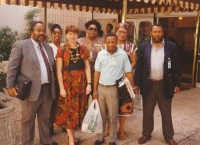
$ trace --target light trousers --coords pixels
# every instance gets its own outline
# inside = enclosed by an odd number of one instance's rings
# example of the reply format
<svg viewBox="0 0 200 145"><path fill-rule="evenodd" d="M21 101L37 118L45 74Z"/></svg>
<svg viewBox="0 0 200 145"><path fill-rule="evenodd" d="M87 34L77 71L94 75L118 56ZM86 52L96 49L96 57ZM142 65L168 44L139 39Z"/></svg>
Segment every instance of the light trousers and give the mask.
<svg viewBox="0 0 200 145"><path fill-rule="evenodd" d="M98 88L98 92L99 96L98 97L98 101L102 118L103 120L103 132L97 135L99 140L102 140L104 136L104 132L106 128L106 124L107 114L108 114L110 125L109 140L109 142L115 142L117 138L117 129L118 111L118 103L119 99L118 95L118 91L116 86L109 86L111 87L104 86L100 84L99 84Z"/></svg>

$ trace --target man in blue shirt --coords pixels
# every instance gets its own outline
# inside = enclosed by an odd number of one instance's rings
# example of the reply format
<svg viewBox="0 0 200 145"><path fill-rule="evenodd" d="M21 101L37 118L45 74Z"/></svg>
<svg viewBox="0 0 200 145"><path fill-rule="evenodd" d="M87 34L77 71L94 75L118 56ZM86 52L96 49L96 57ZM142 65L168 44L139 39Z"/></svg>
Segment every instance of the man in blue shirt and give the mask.
<svg viewBox="0 0 200 145"><path fill-rule="evenodd" d="M115 141L117 137L117 127L118 105L118 92L116 84L116 80L120 79L125 73L126 76L130 81L133 87L134 86L133 81L132 70L130 62L127 53L120 49L117 46L118 39L116 34L114 33L108 33L105 37L105 39L106 49L103 50L99 52L95 63L94 84L93 99L97 99L99 104L102 117L103 121L103 132L99 134L98 135L98 140L93 144L96 145L101 145L104 141L104 132L105 130L107 111L108 113L109 120L110 122L109 145L116 145Z"/></svg>

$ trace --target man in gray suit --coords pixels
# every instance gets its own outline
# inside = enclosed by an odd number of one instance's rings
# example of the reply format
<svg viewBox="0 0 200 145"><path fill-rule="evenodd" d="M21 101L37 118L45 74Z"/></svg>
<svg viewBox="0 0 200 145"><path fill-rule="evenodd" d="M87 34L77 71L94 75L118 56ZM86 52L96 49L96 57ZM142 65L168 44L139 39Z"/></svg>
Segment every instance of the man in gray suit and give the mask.
<svg viewBox="0 0 200 145"><path fill-rule="evenodd" d="M31 30L31 38L29 39L18 41L13 44L12 49L10 56L9 61L7 76L7 84L8 92L10 96L16 97L17 93L15 87L15 82L18 73L20 73L28 78L32 81L32 85L29 93L27 94L26 99L21 102L22 104L22 145L32 145L34 141L35 125L35 119L37 113L38 125L39 129L40 143L46 145L57 145L57 143L53 142L49 133L49 121L50 113L52 102L56 97L55 92L55 82L53 68L54 60L52 48L47 44L43 42L46 37L46 31L44 23L40 21L32 23Z"/></svg>

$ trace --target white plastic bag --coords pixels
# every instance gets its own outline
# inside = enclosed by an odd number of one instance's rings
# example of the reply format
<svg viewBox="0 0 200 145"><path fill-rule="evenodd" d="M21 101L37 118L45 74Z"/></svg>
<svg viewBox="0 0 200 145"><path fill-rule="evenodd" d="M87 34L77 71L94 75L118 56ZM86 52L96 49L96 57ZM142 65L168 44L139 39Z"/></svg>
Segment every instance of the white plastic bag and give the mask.
<svg viewBox="0 0 200 145"><path fill-rule="evenodd" d="M134 104L134 108L141 110L143 109L142 95L139 93L137 94L135 94Z"/></svg>
<svg viewBox="0 0 200 145"><path fill-rule="evenodd" d="M88 109L91 104L92 102L92 95L90 94L88 98Z"/></svg>
<svg viewBox="0 0 200 145"><path fill-rule="evenodd" d="M96 99L94 100L93 100L90 106L87 111L85 116L83 120L82 126L82 130L83 132L92 133L102 133L103 129L103 123L100 111L99 105L97 101L97 99Z"/></svg>

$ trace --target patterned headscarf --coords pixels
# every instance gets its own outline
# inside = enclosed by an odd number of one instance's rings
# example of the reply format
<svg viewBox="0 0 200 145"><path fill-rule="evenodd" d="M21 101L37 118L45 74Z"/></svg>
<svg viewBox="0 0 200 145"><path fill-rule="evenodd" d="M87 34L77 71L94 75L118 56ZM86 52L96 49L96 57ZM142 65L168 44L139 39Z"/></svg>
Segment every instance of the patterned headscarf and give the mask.
<svg viewBox="0 0 200 145"><path fill-rule="evenodd" d="M119 28L123 27L124 28L128 31L129 25L128 23L119 23L115 28L115 34L119 29Z"/></svg>

